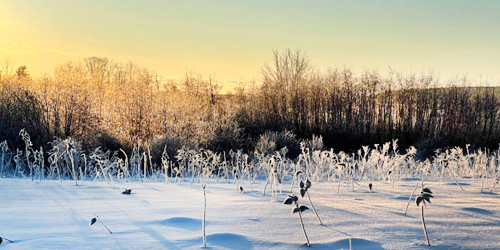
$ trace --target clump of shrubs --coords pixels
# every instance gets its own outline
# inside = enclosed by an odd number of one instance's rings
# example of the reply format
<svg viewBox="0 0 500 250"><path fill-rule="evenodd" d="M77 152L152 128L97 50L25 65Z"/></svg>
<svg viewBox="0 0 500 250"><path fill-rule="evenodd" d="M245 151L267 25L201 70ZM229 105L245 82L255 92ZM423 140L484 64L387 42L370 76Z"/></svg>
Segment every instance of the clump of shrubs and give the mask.
<svg viewBox="0 0 500 250"><path fill-rule="evenodd" d="M300 147L300 142L296 139L296 135L291 131L286 130L281 132L271 131L266 132L260 136L257 142L255 147L255 151L259 152L266 155L269 154L274 154L274 152L278 151L285 147L288 149L288 157L292 158L296 158L301 152Z"/></svg>

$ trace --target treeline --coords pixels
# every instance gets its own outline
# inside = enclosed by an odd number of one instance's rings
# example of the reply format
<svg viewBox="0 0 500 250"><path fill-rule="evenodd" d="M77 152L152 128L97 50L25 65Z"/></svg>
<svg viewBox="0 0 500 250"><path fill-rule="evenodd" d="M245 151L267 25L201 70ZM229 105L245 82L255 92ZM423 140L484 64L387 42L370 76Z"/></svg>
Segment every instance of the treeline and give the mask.
<svg viewBox="0 0 500 250"><path fill-rule="evenodd" d="M239 88L235 95L222 95L216 80L203 78L196 73L189 73L179 82L167 81L151 71L133 64L116 64L105 58L89 58L77 63L67 63L56 68L54 74L35 78L30 76L27 68L23 66L14 71L5 66L0 76L0 141L7 140L13 149L23 144L18 134L23 127L29 133L36 147L47 147L46 143L56 137L63 138L72 137L82 142L84 148L131 149L134 145L153 146L153 150L160 152L167 146L172 156L179 147L206 148L219 152L242 148L248 152L268 144L277 148L287 145L292 155L300 139L310 138L314 135L321 135L326 146L341 150L354 150L363 146L398 139L402 147L416 146L418 150L431 152L437 148L470 144L476 147L497 148L500 141L500 94L497 87L474 87L465 79L443 86L432 74L419 76L390 73L388 77L382 77L376 72L364 72L358 76L348 69L337 69L321 72L312 67L307 57L299 51L287 51L274 53L274 61L262 69L262 83ZM267 131L287 131L283 133L264 133Z"/></svg>
<svg viewBox="0 0 500 250"><path fill-rule="evenodd" d="M267 130L277 130L288 129L305 138L315 134L321 134L327 146L343 150L353 150L363 145L371 145L397 139L404 148L414 145L420 150L432 151L437 148L470 144L479 147L497 148L500 141L500 88L490 87L475 87L466 79L460 79L443 86L433 74L418 76L414 74L406 75L391 72L388 77L382 77L376 72L367 71L358 76L348 69L336 69L325 72L319 72L310 66L307 57L299 51L274 52L274 61L263 69L263 85L245 92L240 96L239 123L244 129L245 133L255 136Z"/></svg>
<svg viewBox="0 0 500 250"><path fill-rule="evenodd" d="M0 141L8 140L12 149L22 144L18 134L23 127L31 136L31 140L38 147L47 147L47 143L55 137L63 138L72 137L83 143L84 148L93 148L98 147L116 150L120 148L130 149L135 145L145 146L155 144L170 143L173 151L182 145L193 147L238 147L237 140L241 135L229 135L232 140L226 141L218 135L218 130L239 133L236 123L232 123L225 102L218 101L220 88L215 81L205 80L195 73L187 73L185 79L179 83L166 81L155 73L131 63L127 64L117 64L106 59L93 57L78 63L68 63L57 67L53 76L45 76L37 78L30 77L26 67L21 67L14 73L8 73L5 69L0 79Z"/></svg>

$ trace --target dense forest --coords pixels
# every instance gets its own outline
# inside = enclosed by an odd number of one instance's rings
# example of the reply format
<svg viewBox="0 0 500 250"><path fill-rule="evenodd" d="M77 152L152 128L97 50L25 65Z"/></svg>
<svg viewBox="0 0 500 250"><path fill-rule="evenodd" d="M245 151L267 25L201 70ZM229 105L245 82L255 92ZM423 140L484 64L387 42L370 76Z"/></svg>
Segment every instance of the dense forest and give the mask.
<svg viewBox="0 0 500 250"><path fill-rule="evenodd" d="M26 66L15 67L7 62L0 71L0 142L6 140L11 148L21 148L23 144L18 132L24 128L30 135L35 147L49 148L48 142L54 139L71 137L81 142L84 148L123 149L130 151L134 145L149 146L160 153L166 146L173 156L180 147L210 149L218 152L241 149L247 152L273 150L286 146L292 158L299 150L299 142L321 134L325 147L348 151L357 149L364 145L378 144L397 139L402 147L415 146L423 157L428 156L436 149L470 144L474 147L498 148L500 141L500 89L462 78L443 83L432 74L401 74L394 71L383 77L376 71L367 71L357 74L345 67L322 71L314 68L306 55L299 51L274 51L274 59L262 69L261 80L257 83L239 86L232 94L221 93L221 87L216 80L189 71L181 82L169 81L149 70L132 63L124 64L115 63L105 58L90 57L80 62L68 63L58 66L52 75L31 77Z"/></svg>

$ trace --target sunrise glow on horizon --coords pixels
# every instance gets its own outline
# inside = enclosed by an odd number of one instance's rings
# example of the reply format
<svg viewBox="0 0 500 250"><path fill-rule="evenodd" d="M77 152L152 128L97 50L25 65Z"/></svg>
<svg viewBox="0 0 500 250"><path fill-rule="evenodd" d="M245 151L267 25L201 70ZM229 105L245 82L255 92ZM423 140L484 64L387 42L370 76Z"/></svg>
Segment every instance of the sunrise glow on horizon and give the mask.
<svg viewBox="0 0 500 250"><path fill-rule="evenodd" d="M409 72L435 71L442 77L464 76L500 79L500 32L499 1L274 1L110 1L84 0L72 1L50 0L1 0L0 5L0 61L7 59L14 60L16 65L26 65L32 75L52 73L55 67L68 61L78 61L91 56L106 57L115 62L125 63L130 61L153 70L167 79L181 79L187 71L199 72L205 77L212 75L220 81L250 81L261 77L260 71L263 65L271 60L273 49L281 50L286 48L299 49L307 53L313 65L321 69L344 66L360 71L365 69L386 72L389 67L398 71Z"/></svg>

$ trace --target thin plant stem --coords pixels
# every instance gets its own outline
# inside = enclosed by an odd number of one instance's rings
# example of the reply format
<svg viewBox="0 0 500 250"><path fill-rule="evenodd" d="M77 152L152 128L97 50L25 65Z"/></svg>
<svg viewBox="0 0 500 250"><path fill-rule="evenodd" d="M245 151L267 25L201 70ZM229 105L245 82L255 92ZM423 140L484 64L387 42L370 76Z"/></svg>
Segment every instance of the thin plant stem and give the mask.
<svg viewBox="0 0 500 250"><path fill-rule="evenodd" d="M303 221L301 214L301 211L299 211L299 217L302 227L307 243L305 244L309 247L310 247L310 243L307 235ZM296 204L297 208L299 207L298 204Z"/></svg>
<svg viewBox="0 0 500 250"><path fill-rule="evenodd" d="M75 181L75 185L78 186L78 179L74 163L73 155L70 148L69 149L69 145L67 145L66 148L67 153L70 160L70 163L72 167L72 171L73 178Z"/></svg>
<svg viewBox="0 0 500 250"><path fill-rule="evenodd" d="M413 194L411 194L406 206L404 214L405 216L407 213L408 208L413 196L415 193L419 185L418 181L417 184L412 193Z"/></svg>
<svg viewBox="0 0 500 250"><path fill-rule="evenodd" d="M111 235L112 233L109 228L105 225L99 217L99 216L96 215L96 217L100 222L108 231Z"/></svg>
<svg viewBox="0 0 500 250"><path fill-rule="evenodd" d="M426 227L424 216L424 206L422 203L421 210L421 216L423 228L424 233L427 241L427 245L430 246L430 243L427 230Z"/></svg>
<svg viewBox="0 0 500 250"><path fill-rule="evenodd" d="M202 184L204 199L204 205L203 222L202 226L203 234L203 247L206 247L206 242L207 244L206 237L206 204L206 193L205 188L207 187L203 184Z"/></svg>
<svg viewBox="0 0 500 250"><path fill-rule="evenodd" d="M263 196L265 196L266 191L268 183L269 183L270 175L269 175L267 179L266 180L266 181L263 192Z"/></svg>
<svg viewBox="0 0 500 250"><path fill-rule="evenodd" d="M339 177L338 181L337 192L338 195L340 192L341 179L342 171L340 171L339 174L338 179Z"/></svg>
<svg viewBox="0 0 500 250"><path fill-rule="evenodd" d="M448 171L454 180L457 185L459 186L462 191L464 191L464 190L460 184L458 183L454 175L450 169L448 167Z"/></svg>
<svg viewBox="0 0 500 250"><path fill-rule="evenodd" d="M321 220L312 202L309 194L308 191L306 191L308 198L312 208L313 208L314 213L315 213L317 218L318 218L320 225L323 225Z"/></svg>

